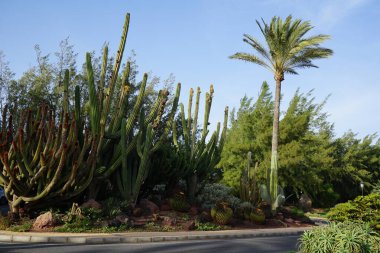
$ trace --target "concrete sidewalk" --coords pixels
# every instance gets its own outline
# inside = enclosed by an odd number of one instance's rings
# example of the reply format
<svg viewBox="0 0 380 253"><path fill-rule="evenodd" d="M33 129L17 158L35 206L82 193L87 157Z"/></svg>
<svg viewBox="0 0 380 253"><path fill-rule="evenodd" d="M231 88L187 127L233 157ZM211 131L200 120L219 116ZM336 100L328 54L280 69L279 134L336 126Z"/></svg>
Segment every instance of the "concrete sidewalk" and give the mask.
<svg viewBox="0 0 380 253"><path fill-rule="evenodd" d="M60 244L64 243L71 244L100 244L123 243L146 243L153 242L174 241L197 240L222 239L262 237L281 236L300 235L305 231L311 229L311 227L303 227L301 228L286 228L264 229L233 230L215 231L200 231L178 232L137 232L115 233L57 233L53 232L49 233L25 232L23 233L4 231L0 231L0 242L15 243L55 243Z"/></svg>

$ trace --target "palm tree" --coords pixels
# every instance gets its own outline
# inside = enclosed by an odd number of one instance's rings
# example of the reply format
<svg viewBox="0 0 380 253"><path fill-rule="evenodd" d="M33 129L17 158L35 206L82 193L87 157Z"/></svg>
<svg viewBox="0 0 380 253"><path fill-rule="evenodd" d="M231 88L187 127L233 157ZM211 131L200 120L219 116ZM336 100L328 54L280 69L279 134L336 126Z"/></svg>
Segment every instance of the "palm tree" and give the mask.
<svg viewBox="0 0 380 253"><path fill-rule="evenodd" d="M313 28L309 21L303 21L299 19L293 20L290 14L284 22L280 17L273 17L269 25L262 19L262 24L256 21L267 43L267 48L262 46L256 39L245 33L243 41L251 46L254 50L255 54L240 52L236 53L229 58L233 59L237 59L257 64L269 70L274 74L274 78L276 82L275 99L272 141L272 149L269 190L272 204L272 212L277 207L273 205L273 201L277 198L278 193L277 172L279 124L281 86L285 73L292 74L298 74L295 69L302 68L318 67L311 62L315 59L327 58L333 54L332 50L320 47L320 44L331 37L330 36L321 34L308 37L305 35Z"/></svg>

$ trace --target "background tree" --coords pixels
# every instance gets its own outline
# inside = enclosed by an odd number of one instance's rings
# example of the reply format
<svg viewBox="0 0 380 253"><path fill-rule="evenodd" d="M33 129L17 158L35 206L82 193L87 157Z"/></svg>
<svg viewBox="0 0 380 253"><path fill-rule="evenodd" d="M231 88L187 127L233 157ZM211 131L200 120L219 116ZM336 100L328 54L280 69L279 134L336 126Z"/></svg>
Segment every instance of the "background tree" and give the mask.
<svg viewBox="0 0 380 253"><path fill-rule="evenodd" d="M330 37L322 34L309 37L305 35L313 28L308 21L303 21L299 19L292 20L292 16L289 15L284 22L280 17L273 17L269 26L263 19L261 24L256 21L265 39L268 48L263 47L256 39L247 34L244 35L243 41L250 45L256 52L256 54L245 53L241 52L234 54L229 58L242 60L254 63L264 67L271 71L274 75L276 83L274 112L273 125L270 182L270 193L272 202L276 199L278 194L277 175L278 148L281 86L285 73L293 74L297 74L296 69L301 68L318 67L311 62L315 59L326 58L332 55L332 50L320 47L321 43ZM276 208L272 204L272 210Z"/></svg>
<svg viewBox="0 0 380 253"><path fill-rule="evenodd" d="M8 88L10 84L12 79L13 79L15 74L12 72L9 66L9 62L5 60L5 55L1 50L0 52L0 109L2 109L4 104L4 100L5 102L7 98Z"/></svg>

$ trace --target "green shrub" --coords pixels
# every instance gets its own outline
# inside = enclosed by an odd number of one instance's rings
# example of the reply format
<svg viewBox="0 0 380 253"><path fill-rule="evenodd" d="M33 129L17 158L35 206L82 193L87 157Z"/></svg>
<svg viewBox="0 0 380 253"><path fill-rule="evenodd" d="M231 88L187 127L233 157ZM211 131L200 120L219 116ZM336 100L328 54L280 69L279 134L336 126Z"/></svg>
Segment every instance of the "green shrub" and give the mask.
<svg viewBox="0 0 380 253"><path fill-rule="evenodd" d="M19 221L18 224L13 225L8 228L8 230L15 232L25 232L30 231L33 225L33 220L25 219L23 219Z"/></svg>
<svg viewBox="0 0 380 253"><path fill-rule="evenodd" d="M304 217L305 215L303 210L296 207L292 207L290 211L291 211L291 215L294 217Z"/></svg>
<svg viewBox="0 0 380 253"><path fill-rule="evenodd" d="M216 205L221 202L225 202L234 210L236 209L241 202L241 200L236 197L232 195L232 189L228 187L221 184L213 183L215 184L206 184L204 188L202 190L198 195L197 197L197 201L203 209L210 209Z"/></svg>
<svg viewBox="0 0 380 253"><path fill-rule="evenodd" d="M0 230L7 230L11 225L11 223L10 219L6 216L0 216Z"/></svg>
<svg viewBox="0 0 380 253"><path fill-rule="evenodd" d="M325 253L338 252L357 253L361 252L366 253L380 252L380 239L379 234L372 230L368 224L360 223L347 222L340 223L332 223L326 226L317 227L312 230L304 232L299 241L299 252L304 253Z"/></svg>
<svg viewBox="0 0 380 253"><path fill-rule="evenodd" d="M219 225L216 225L216 224L209 222L201 223L203 222L196 222L195 225L195 230L200 231L215 231L220 230L223 228Z"/></svg>
<svg viewBox="0 0 380 253"><path fill-rule="evenodd" d="M355 200L344 203L339 204L332 208L327 214L328 218L333 221L341 221L341 222L349 220L352 221L359 221L368 222L372 226L376 228L377 225L380 224L380 194L372 193L365 196L358 196Z"/></svg>
<svg viewBox="0 0 380 253"><path fill-rule="evenodd" d="M374 188L373 188L371 193L380 194L380 179L374 186Z"/></svg>

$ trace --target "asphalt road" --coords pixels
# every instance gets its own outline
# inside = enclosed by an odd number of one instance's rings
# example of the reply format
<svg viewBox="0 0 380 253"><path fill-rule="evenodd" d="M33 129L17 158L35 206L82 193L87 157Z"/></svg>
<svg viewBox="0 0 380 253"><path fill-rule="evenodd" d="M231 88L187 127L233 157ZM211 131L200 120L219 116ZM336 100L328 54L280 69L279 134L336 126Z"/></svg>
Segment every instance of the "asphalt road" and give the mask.
<svg viewBox="0 0 380 253"><path fill-rule="evenodd" d="M141 253L145 252L160 253L172 253L176 252L185 253L206 253L210 252L225 253L229 252L234 253L278 253L291 251L296 249L297 240L299 236L284 236L280 237L269 237L241 239L217 240L188 241L176 242L144 243L146 244L116 244L94 245L64 245L42 244L22 244L0 243L0 253L21 253L25 252L32 253L61 253L65 252L76 253L92 253L115 252Z"/></svg>

